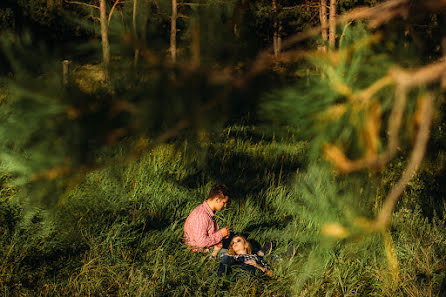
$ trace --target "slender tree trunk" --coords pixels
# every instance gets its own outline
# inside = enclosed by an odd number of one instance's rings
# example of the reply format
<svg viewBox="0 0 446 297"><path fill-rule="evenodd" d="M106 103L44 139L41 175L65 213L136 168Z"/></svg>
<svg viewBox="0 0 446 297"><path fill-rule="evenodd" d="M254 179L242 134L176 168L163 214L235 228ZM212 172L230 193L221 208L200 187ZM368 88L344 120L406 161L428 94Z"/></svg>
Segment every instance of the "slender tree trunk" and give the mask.
<svg viewBox="0 0 446 297"><path fill-rule="evenodd" d="M137 21L136 23L137 17L137 10L138 0L133 0L133 32L135 41L138 41L137 34ZM139 54L138 42L135 42L134 64L136 66L138 62Z"/></svg>
<svg viewBox="0 0 446 297"><path fill-rule="evenodd" d="M108 37L108 25L106 9L106 0L100 0L99 5L100 3L100 16L101 32L102 44L103 54L103 58L104 76L105 80L108 80L109 76L110 53L110 47Z"/></svg>
<svg viewBox="0 0 446 297"><path fill-rule="evenodd" d="M176 61L176 33L177 29L176 29L177 9L177 0L172 0L172 8L171 25L170 44L170 50L172 62L175 63Z"/></svg>
<svg viewBox="0 0 446 297"><path fill-rule="evenodd" d="M321 32L322 38L324 42L327 42L328 40L328 33L327 14L327 0L321 0L320 3L320 14ZM326 47L325 45L321 47L321 48L323 52L326 52Z"/></svg>
<svg viewBox="0 0 446 297"><path fill-rule="evenodd" d="M274 17L273 28L274 33L273 34L273 45L274 57L277 58L278 58L280 51L280 44L279 29L277 11L277 5L276 0L272 0L272 5Z"/></svg>
<svg viewBox="0 0 446 297"><path fill-rule="evenodd" d="M200 23L198 19L191 27L191 32L192 38L191 43L192 41L191 47L192 63L194 67L200 67L201 53L200 28Z"/></svg>
<svg viewBox="0 0 446 297"><path fill-rule="evenodd" d="M443 38L442 41L441 46L442 48L443 58L446 59L446 38ZM446 73L444 73L443 76L441 85L443 89L446 89Z"/></svg>
<svg viewBox="0 0 446 297"><path fill-rule="evenodd" d="M70 77L70 72L69 67L70 61L68 60L63 60L62 63L62 81L64 86L68 85Z"/></svg>
<svg viewBox="0 0 446 297"><path fill-rule="evenodd" d="M278 22L279 27L278 25L277 41L278 56L279 54L280 56L281 51L281 47L282 41L281 37L282 29L282 23L280 19Z"/></svg>
<svg viewBox="0 0 446 297"><path fill-rule="evenodd" d="M335 47L336 33L336 0L332 0L330 1L329 20L329 44L330 48L334 48Z"/></svg>
<svg viewBox="0 0 446 297"><path fill-rule="evenodd" d="M142 3L140 3L140 9L143 13L140 14L140 27L141 25L140 33L141 35L140 36L142 44L144 47L144 49L147 45L147 23L149 15L148 12L148 2L146 1L142 1Z"/></svg>

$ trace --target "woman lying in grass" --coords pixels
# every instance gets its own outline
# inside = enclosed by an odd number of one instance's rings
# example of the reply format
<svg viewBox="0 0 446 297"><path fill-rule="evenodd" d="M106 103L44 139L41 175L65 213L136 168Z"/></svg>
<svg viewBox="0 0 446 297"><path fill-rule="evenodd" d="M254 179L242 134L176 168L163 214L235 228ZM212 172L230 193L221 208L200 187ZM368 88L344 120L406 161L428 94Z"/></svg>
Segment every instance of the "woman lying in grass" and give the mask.
<svg viewBox="0 0 446 297"><path fill-rule="evenodd" d="M259 270L266 274L270 276L272 275L272 271L268 267L265 262L263 262L262 258L257 255L252 253L252 248L251 244L247 241L245 237L239 235L235 235L232 239L229 245L228 254L222 255L219 268L219 272L230 272L231 266L236 265L243 269L254 273Z"/></svg>

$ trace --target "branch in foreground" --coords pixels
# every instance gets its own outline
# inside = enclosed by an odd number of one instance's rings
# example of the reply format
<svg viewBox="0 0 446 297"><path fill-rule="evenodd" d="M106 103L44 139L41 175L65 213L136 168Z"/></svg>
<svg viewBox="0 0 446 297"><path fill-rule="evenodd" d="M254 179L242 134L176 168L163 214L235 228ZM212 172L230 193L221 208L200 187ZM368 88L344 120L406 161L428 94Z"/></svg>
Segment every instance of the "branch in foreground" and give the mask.
<svg viewBox="0 0 446 297"><path fill-rule="evenodd" d="M116 6L119 2L121 0L116 0L109 13L108 20L108 24L109 24L113 13Z"/></svg>
<svg viewBox="0 0 446 297"><path fill-rule="evenodd" d="M83 5L85 6L94 8L99 9L99 6L92 5L90 4L77 1L73 1L65 0L65 3L72 4Z"/></svg>
<svg viewBox="0 0 446 297"><path fill-rule="evenodd" d="M99 165L81 168L80 175L99 169L118 164L125 164L139 157L144 151L173 137L186 128L205 111L213 108L222 102L228 99L226 96L230 93L230 89L243 87L249 80L267 68L272 64L272 60L269 54L272 50L271 47L259 53L247 73L234 77L230 82L224 93L210 101L190 117L184 118L178 122L175 126L165 132L157 138L149 146L145 141L141 141L135 148L130 157L117 160ZM354 20L378 18L381 13L389 7L388 5L400 5L408 2L408 0L392 0L371 8L362 8L356 9L349 13L342 15L337 21L338 24L347 20ZM296 34L287 39L282 45L282 48L287 48L298 42L314 36L320 32L321 28L318 26ZM441 6L446 6L446 1L435 2L437 0L428 0L421 4L432 10L438 9ZM147 49L143 51L144 55L147 60L159 60ZM290 59L299 58L301 57L300 53L295 52L284 56ZM80 4L98 8L97 6L91 5L76 1L65 0L66 3ZM390 157L383 154L381 162L386 160ZM396 14L389 16L390 20ZM392 150L387 154L392 155ZM370 161L363 166L368 166ZM117 4L119 0L114 3ZM379 163L381 161L374 161Z"/></svg>
<svg viewBox="0 0 446 297"><path fill-rule="evenodd" d="M408 92L411 88L428 84L441 79L446 72L446 62L442 58L440 61L411 71L399 69L395 69L391 70L388 76L378 81L370 87L362 91L356 97L363 101L367 100L380 89L394 82L396 83L395 100L388 123L388 143L386 149L381 154L374 158L364 158L356 160L351 160L345 156L342 150L333 145L328 144L323 147L325 157L332 162L338 171L343 174L346 174L368 168L378 170L386 165L396 154L399 143L399 138L398 134L400 130Z"/></svg>
<svg viewBox="0 0 446 297"><path fill-rule="evenodd" d="M409 0L391 0L372 7L362 7L354 9L347 13L342 14L336 21L337 25L350 21L361 20L366 20L370 28L374 28L378 27L392 19L400 16L406 18L411 11L440 11L446 7L446 0L430 0L420 1L416 3L413 3ZM321 26L316 26L309 29L290 36L289 38L282 42L282 49L284 50L299 42L315 36L321 32ZM272 46L264 50L267 52L272 52Z"/></svg>
<svg viewBox="0 0 446 297"><path fill-rule="evenodd" d="M401 178L388 195L385 200L382 208L375 222L375 230L379 230L381 231L385 230L390 223L393 210L399 197L407 187L407 185L413 177L418 169L424 157L429 137L433 114L433 97L429 94L422 98L420 108L422 116L422 120L417 135L415 145L410 157L409 162Z"/></svg>

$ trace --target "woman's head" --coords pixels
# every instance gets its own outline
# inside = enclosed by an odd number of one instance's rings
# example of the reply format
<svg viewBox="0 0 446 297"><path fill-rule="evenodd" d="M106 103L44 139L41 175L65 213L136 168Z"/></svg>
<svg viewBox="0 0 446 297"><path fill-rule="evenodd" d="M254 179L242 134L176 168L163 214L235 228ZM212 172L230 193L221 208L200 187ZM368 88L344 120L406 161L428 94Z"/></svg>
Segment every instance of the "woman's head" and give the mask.
<svg viewBox="0 0 446 297"><path fill-rule="evenodd" d="M228 253L231 255L246 254L252 254L252 249L251 245L247 240L246 238L240 235L235 235L232 239L229 245Z"/></svg>

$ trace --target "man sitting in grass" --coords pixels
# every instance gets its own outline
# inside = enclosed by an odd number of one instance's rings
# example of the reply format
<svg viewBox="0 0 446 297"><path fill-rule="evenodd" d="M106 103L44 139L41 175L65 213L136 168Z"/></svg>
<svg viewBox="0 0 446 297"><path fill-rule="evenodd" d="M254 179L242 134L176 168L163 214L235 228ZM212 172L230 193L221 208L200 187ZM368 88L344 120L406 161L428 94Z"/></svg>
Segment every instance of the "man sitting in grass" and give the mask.
<svg viewBox="0 0 446 297"><path fill-rule="evenodd" d="M230 195L228 187L223 184L217 184L211 189L207 200L193 210L185 221L184 230L184 235L185 243L195 251L199 252L212 250L212 254L215 255L222 249L222 240L228 237L230 233L229 227L227 226L219 230L218 224L215 219L214 212L219 211L226 207Z"/></svg>

